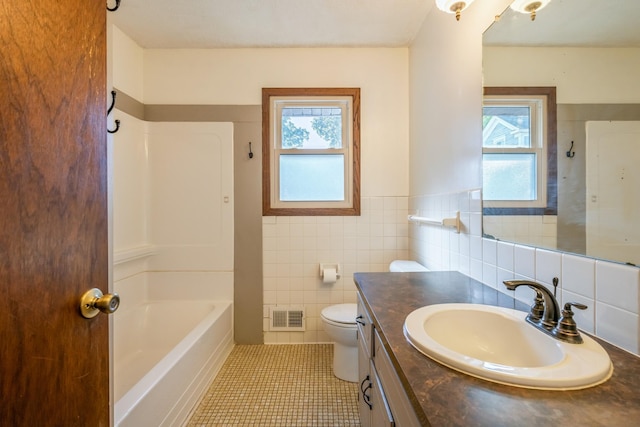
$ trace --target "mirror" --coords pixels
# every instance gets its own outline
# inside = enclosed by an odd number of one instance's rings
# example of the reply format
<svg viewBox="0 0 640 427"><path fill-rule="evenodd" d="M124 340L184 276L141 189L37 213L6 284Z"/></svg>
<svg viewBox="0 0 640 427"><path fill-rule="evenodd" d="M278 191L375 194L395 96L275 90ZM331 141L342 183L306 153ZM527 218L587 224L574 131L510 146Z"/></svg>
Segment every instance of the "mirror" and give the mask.
<svg viewBox="0 0 640 427"><path fill-rule="evenodd" d="M624 0L552 0L532 21L529 16L507 9L483 35L484 87L555 87L557 107L557 148L554 156L557 160L557 215L496 215L485 209L483 228L485 235L498 239L620 262L640 265L640 225L636 220L640 215L640 95L640 82L637 78L640 68L640 2Z"/></svg>

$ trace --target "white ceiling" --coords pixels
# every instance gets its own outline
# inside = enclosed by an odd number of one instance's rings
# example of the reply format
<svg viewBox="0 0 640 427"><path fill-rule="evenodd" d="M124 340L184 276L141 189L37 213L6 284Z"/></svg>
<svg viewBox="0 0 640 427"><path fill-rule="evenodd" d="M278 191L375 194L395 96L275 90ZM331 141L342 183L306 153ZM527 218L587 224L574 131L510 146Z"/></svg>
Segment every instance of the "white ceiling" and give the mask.
<svg viewBox="0 0 640 427"><path fill-rule="evenodd" d="M119 10L109 14L109 19L143 48L214 48L259 47L387 47L407 46L414 38L427 13L434 5L434 0L122 0ZM107 0L107 6L115 6L115 0Z"/></svg>
<svg viewBox="0 0 640 427"><path fill-rule="evenodd" d="M230 48L253 47L389 47L408 46L415 36L428 12L435 7L435 0L121 0L120 8L109 15L109 19L144 48ZM539 12L536 20L532 22L527 15L507 10L485 35L484 44L492 45L640 46L640 0L552 0L548 6ZM115 0L106 0L109 6L115 5Z"/></svg>
<svg viewBox="0 0 640 427"><path fill-rule="evenodd" d="M502 15L485 33L483 40L484 45L567 46L640 47L640 0L552 0L545 8L538 12L536 20L531 21L529 16L507 9Z"/></svg>

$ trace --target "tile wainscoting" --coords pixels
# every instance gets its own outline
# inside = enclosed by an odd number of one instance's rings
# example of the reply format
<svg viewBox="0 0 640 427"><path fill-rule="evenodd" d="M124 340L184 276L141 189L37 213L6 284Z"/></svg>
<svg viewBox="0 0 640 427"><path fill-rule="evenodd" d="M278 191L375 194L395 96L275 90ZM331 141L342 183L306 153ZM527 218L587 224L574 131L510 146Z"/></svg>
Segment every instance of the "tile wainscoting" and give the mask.
<svg viewBox="0 0 640 427"><path fill-rule="evenodd" d="M323 308L332 304L356 302L356 289L353 280L353 272L377 272L388 271L389 263L396 259L408 259L408 197L370 197L361 199L361 216L263 217L263 327L265 343L321 343L330 341L322 327L320 313ZM304 307L306 330L302 332L270 331L269 314L271 307ZM333 285L323 284L319 274L319 263L341 264L341 276Z"/></svg>
<svg viewBox="0 0 640 427"><path fill-rule="evenodd" d="M409 213L429 217L447 217L459 210L462 226L460 234L447 228L413 223L409 225L409 243L410 257L417 260L432 270L457 270L506 294L514 295L502 285L502 281L515 278L535 280L552 289L552 277L560 278L557 294L560 303L574 301L586 304L589 308L584 311L576 310L576 320L580 328L632 353L640 356L640 304L639 300L640 268L576 255L483 238L482 231L481 190L472 190L458 193L412 197L409 201ZM534 294L531 289L519 287L515 293L516 298L526 303L532 302Z"/></svg>
<svg viewBox="0 0 640 427"><path fill-rule="evenodd" d="M395 259L415 259L432 270L456 270L512 296L501 281L514 278L535 280L551 287L553 277L559 277L558 297L560 303L575 301L589 305L586 311L576 311L576 320L580 328L630 352L640 356L640 268L576 255L483 238L482 231L481 190L472 190L458 193L411 197L373 197L363 199L361 217L263 217L263 255L264 281L263 328L265 343L316 343L330 341L322 329L319 312L328 305L355 301L356 293L352 273L387 271L389 263ZM269 312L271 307L304 307L306 328L304 332L269 331ZM459 234L449 228L407 222L408 214L438 218L454 216L456 211L460 212L462 226ZM320 263L340 263L342 276L332 285L323 284L318 271ZM533 290L520 287L515 294L516 298L528 304L533 300Z"/></svg>

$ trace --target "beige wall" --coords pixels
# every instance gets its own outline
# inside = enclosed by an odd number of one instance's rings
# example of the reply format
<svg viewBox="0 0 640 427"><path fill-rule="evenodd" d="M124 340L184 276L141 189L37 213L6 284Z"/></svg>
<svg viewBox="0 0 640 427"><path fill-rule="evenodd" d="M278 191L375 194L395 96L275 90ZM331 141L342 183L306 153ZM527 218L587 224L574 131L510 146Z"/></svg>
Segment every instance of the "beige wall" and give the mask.
<svg viewBox="0 0 640 427"><path fill-rule="evenodd" d="M482 55L481 36L484 29L488 27L497 11L509 3L505 0L474 2L462 15L459 22L454 17L435 8L430 12L410 49L410 181L411 195L440 194L481 187L480 155L481 151L481 118L480 111L482 99Z"/></svg>
<svg viewBox="0 0 640 427"><path fill-rule="evenodd" d="M114 58L114 86L124 93L119 95L124 105L131 103L128 95L144 103L142 115L150 121L201 121L223 119L234 122L235 166L235 267L236 341L246 343L262 342L264 329L268 342L311 342L326 341L318 315L322 307L332 303L356 302L351 275L354 271L384 271L390 260L407 256L408 130L408 49L233 49L211 50L142 50L116 28L113 42L121 53ZM360 87L362 91L361 119L363 216L358 218L261 218L261 147L260 124L250 112L260 111L261 88L278 86L345 87ZM306 333L288 332L268 333L268 308L273 305L303 305L307 308L308 328ZM342 279L330 287L318 283L318 262L339 262L343 269ZM254 159L248 160L248 141L252 141Z"/></svg>
<svg viewBox="0 0 640 427"><path fill-rule="evenodd" d="M382 268L385 261L384 249L370 250L373 245L393 245L399 257L407 251L397 247L409 240L412 256L435 268L458 270L502 291L501 280L516 277L530 278L545 283L552 274L561 277L561 299L587 303L591 308L577 315L578 322L588 331L637 354L639 350L639 324L638 289L640 280L637 268L510 244L482 238L479 191L481 155L480 146L482 79L481 33L508 4L509 0L486 0L473 3L458 22L450 15L434 10L429 14L414 44L407 49L351 49L183 51L145 51L143 101L148 104L175 104L258 105L260 87L288 85L359 86L363 88L363 193L376 210L365 225L343 221L339 235L343 245L349 245L356 266L373 261ZM407 231L406 221L392 220L391 215L406 216L407 194L409 207L445 214L456 208L464 213L462 233L411 225ZM331 224L315 224L312 230L303 217L295 224L278 221L266 217L270 257L279 257L278 245L299 245L300 241L291 238L291 231L320 235L340 228ZM285 287L290 283L291 271L300 269L284 263L271 262L269 268L281 269L270 285ZM137 74L129 84L114 75L114 85L131 84L132 91L140 89ZM532 295L521 294L515 296L529 302ZM369 250L359 251L358 245L368 245ZM262 236L256 236L256 243L266 241ZM140 52L133 48L136 63ZM289 287L288 296L297 295Z"/></svg>
<svg viewBox="0 0 640 427"><path fill-rule="evenodd" d="M408 110L407 48L371 49L344 48L340 49L268 49L144 50L144 104L261 105L261 87L361 87L362 196L406 195L408 184Z"/></svg>
<svg viewBox="0 0 640 427"><path fill-rule="evenodd" d="M235 213L234 246L234 279L233 292L237 302L234 307L235 325L235 340L240 343L262 343L262 261L260 198L260 143L261 131L259 106L145 105L143 101L144 50L116 27L110 26L110 47L117 52L113 55L110 71L113 81L113 87L118 89L117 106L113 113L122 123L119 133L113 135L114 140L125 142L113 147L121 151L112 156L118 164L112 166L112 179L116 190L113 217L117 226L112 227L114 238L120 249L141 246L148 242L147 232L146 187L144 141L144 121L214 121L234 123L234 207ZM248 157L248 141L254 141L253 147L256 157L250 163Z"/></svg>
<svg viewBox="0 0 640 427"><path fill-rule="evenodd" d="M411 225L409 229L410 255L431 268L460 271L500 291L529 303L534 299L530 292L515 293L505 290L502 281L516 277L535 280L548 286L554 276L560 278L559 296L561 301L579 301L590 307L575 316L579 327L636 354L640 354L640 307L638 301L640 285L640 268L482 238L480 192L466 189L480 186L481 139L482 49L481 43L482 31L491 23L492 17L508 7L509 0L486 0L474 2L462 15L461 21L457 23L450 16L434 10L429 14L415 42L410 48L410 197L409 202L410 210L427 216L449 214L453 210L460 210L463 224L461 233L435 227ZM457 153L458 148L468 153Z"/></svg>
<svg viewBox="0 0 640 427"><path fill-rule="evenodd" d="M111 67L108 73L112 78L112 85L140 103L144 102L143 90L144 50L118 28L113 25L109 25L111 39L107 42L112 52L111 59Z"/></svg>
<svg viewBox="0 0 640 427"><path fill-rule="evenodd" d="M262 278L240 291L236 289L236 307L241 310L259 294L264 302L259 312L252 303L247 316L236 315L236 337L256 315L262 316L263 322L258 332L264 332L265 342L327 342L319 317L320 310L331 303L355 302L355 290L352 279L353 271L378 271L385 268L390 260L406 255L406 196L408 192L408 67L407 48L394 49L321 49L157 50L145 51L144 96L147 105L170 104L261 105L261 87L361 87L361 183L363 202L363 215L358 218L335 217L331 218L273 217L263 219L262 234L253 234L253 248L262 248L262 257L242 254L243 265L236 263L236 274L246 271L262 271ZM268 312L271 306L305 307L307 328L305 332L269 332ZM338 262L343 269L341 279L330 287L319 282L318 267L320 262ZM247 175L245 191L236 191L236 199L250 197L257 202L261 200L249 188L261 188L260 175ZM248 215L260 215L260 205L252 205L238 211ZM254 165L260 165L260 138L254 141ZM235 148L240 156L246 155L246 150ZM236 288L242 280L236 277Z"/></svg>
<svg viewBox="0 0 640 427"><path fill-rule="evenodd" d="M538 245L581 254L586 253L586 204L585 159L586 145L585 122L589 120L638 120L640 116L640 85L635 74L631 70L640 70L640 48L626 48L562 47L558 48L540 47L484 47L483 52L483 64L484 82L486 86L555 86L557 90L558 114L557 120L558 138L557 162L558 168L558 196L557 245ZM578 155L569 159L565 154L574 141L573 151ZM538 241L523 239L518 241L537 245ZM500 238L510 240L507 236L497 233Z"/></svg>
<svg viewBox="0 0 640 427"><path fill-rule="evenodd" d="M557 104L619 104L640 102L640 85L637 81L637 74L630 70L640 70L640 48L580 48L486 47L483 51L484 86L557 86Z"/></svg>

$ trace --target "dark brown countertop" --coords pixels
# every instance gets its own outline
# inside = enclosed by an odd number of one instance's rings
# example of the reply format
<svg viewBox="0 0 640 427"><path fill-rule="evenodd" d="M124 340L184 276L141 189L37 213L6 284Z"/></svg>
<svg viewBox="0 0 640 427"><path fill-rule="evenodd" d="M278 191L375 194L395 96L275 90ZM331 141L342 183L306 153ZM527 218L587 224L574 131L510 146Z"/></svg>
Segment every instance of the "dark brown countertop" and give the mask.
<svg viewBox="0 0 640 427"><path fill-rule="evenodd" d="M595 387L574 391L545 391L506 386L465 375L439 364L420 353L409 344L403 334L404 320L411 311L426 305L445 303L472 303L501 306L527 311L529 306L457 272L428 272L424 273L355 273L354 279L392 361L419 418L425 425L440 426L547 426L560 425L593 426L640 426L640 358L596 338L609 354L614 366L613 376L605 383Z"/></svg>

